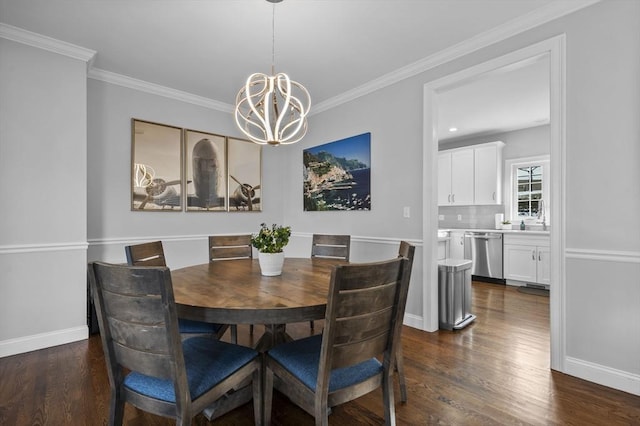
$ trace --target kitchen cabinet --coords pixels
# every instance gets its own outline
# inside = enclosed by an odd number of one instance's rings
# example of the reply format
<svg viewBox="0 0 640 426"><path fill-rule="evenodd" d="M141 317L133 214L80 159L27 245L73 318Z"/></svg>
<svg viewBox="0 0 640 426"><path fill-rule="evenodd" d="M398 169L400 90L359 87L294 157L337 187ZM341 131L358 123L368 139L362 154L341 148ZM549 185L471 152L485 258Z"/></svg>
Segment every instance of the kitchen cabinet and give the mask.
<svg viewBox="0 0 640 426"><path fill-rule="evenodd" d="M438 205L468 205L473 204L473 197L474 185L473 181L474 157L473 149L464 149L462 150L444 151L438 155Z"/></svg>
<svg viewBox="0 0 640 426"><path fill-rule="evenodd" d="M450 231L449 254L450 259L464 259L464 231Z"/></svg>
<svg viewBox="0 0 640 426"><path fill-rule="evenodd" d="M438 206L501 204L502 175L502 149L504 145L502 142L493 142L466 147L441 151L438 157Z"/></svg>
<svg viewBox="0 0 640 426"><path fill-rule="evenodd" d="M437 260L443 260L447 258L448 256L448 243L450 243L446 240L440 240L438 241L437 252Z"/></svg>
<svg viewBox="0 0 640 426"><path fill-rule="evenodd" d="M503 167L502 154L502 149L504 145L501 141L493 143L484 144L474 147L474 205L481 205L501 204Z"/></svg>
<svg viewBox="0 0 640 426"><path fill-rule="evenodd" d="M513 280L542 285L550 285L550 260L549 237L545 236L529 236L521 234L515 235L505 234L504 239L504 248L503 252L504 260L504 275L506 280Z"/></svg>

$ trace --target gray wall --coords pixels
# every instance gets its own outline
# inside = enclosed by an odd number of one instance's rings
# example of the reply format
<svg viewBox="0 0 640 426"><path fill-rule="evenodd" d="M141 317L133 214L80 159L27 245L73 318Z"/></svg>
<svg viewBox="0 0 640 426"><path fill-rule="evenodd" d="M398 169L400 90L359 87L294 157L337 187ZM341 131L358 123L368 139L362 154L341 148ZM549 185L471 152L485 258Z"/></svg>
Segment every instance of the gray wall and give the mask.
<svg viewBox="0 0 640 426"><path fill-rule="evenodd" d="M421 196L424 184L435 189L434 182L422 182L423 84L560 34L566 34L566 159L563 168L566 175L565 206L562 210L566 217L562 238L566 263L564 289L566 296L566 315L561 318L565 331L565 372L640 394L640 224L636 216L640 209L639 135L640 131L640 54L640 2L608 1L599 3L428 71L314 116L308 137L287 153L284 183L285 221L298 230L311 232L325 216L330 218L325 227L358 235L369 235L381 238L421 239ZM372 132L372 211L367 213L306 213L301 211L301 149L366 131ZM419 317L423 314L413 298L408 308ZM402 218L402 206L411 206L412 218ZM416 297L420 292L414 280L411 290ZM589 274L596 263L599 274Z"/></svg>
<svg viewBox="0 0 640 426"><path fill-rule="evenodd" d="M150 212L130 211L131 117L206 132L234 136L240 136L231 117L227 112L221 112L157 95L135 90L89 78L88 89L89 109L88 160L90 172L88 178L88 220L89 260L99 259L117 262L125 261L124 246L128 244L162 238L166 251L168 266L173 268L207 262L208 234L255 233L261 222L272 223L281 221L283 210L280 201L280 176L278 172L282 160L278 150L263 149L263 179L262 184L263 212Z"/></svg>
<svg viewBox="0 0 640 426"><path fill-rule="evenodd" d="M354 236L354 261L377 259L394 255L400 238L414 241L422 250L422 189L436 188L435 182L423 182L423 84L559 34L566 34L566 181L563 240L565 309L564 371L640 395L640 225L636 217L640 207L640 142L640 55L640 1L608 1L597 4L311 117L309 135L298 145L264 150L264 213L141 213L129 211L130 117L232 135L231 115L90 79L86 94L85 64L0 39L0 105L3 113L0 125L0 182L4 204L0 261L2 296L0 303L0 347L23 348L18 343L29 339L52 345L65 342L55 334L81 329L84 324L85 250L75 250L86 239L90 244L88 258L123 261L122 246L129 242L160 238L167 241L171 268L203 261L206 234L253 231L261 221L291 224L295 233L287 255L308 255L311 232L346 232ZM302 149L364 132L372 132L372 212L302 212ZM422 254L417 252L408 309L409 323L422 317ZM16 140L37 144L28 160L13 147ZM89 106L88 144L84 143L87 95ZM411 207L411 218L402 218L403 206ZM36 203L25 194L39 194Z"/></svg>
<svg viewBox="0 0 640 426"><path fill-rule="evenodd" d="M0 199L2 203L0 226L0 356L27 351L86 338L86 224L87 218L86 171L86 62L0 38Z"/></svg>

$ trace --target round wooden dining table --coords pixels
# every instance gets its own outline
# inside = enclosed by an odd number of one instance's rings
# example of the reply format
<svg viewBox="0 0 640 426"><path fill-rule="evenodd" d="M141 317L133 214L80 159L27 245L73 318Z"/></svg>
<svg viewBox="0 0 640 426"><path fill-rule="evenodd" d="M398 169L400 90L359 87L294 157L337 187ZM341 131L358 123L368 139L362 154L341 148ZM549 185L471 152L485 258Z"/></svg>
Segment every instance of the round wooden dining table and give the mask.
<svg viewBox="0 0 640 426"><path fill-rule="evenodd" d="M265 333L256 346L260 350L266 350L280 342L290 340L286 333L286 323L324 319L332 270L335 265L347 263L341 260L314 258L285 258L282 273L278 276L262 276L257 259L245 259L218 261L172 270L171 274L175 300L179 317L194 320L226 324L265 324Z"/></svg>

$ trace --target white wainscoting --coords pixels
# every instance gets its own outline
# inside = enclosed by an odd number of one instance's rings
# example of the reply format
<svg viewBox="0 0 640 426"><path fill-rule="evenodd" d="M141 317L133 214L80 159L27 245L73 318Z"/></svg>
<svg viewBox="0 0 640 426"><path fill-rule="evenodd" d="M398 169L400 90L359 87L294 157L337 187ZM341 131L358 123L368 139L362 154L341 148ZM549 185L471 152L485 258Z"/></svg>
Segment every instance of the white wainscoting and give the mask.
<svg viewBox="0 0 640 426"><path fill-rule="evenodd" d="M567 282L566 287L566 344L565 373L640 396L640 252L626 251L598 250L567 248L566 253Z"/></svg>

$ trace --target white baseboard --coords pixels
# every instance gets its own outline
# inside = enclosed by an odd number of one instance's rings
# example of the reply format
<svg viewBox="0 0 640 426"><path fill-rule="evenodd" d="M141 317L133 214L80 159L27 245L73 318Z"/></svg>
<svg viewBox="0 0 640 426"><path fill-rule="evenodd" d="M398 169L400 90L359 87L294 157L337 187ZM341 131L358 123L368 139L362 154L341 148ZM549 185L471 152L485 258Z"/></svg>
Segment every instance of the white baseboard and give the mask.
<svg viewBox="0 0 640 426"><path fill-rule="evenodd" d="M640 375L618 370L612 368L570 357L566 357L565 362L565 373L579 378L609 387L640 396Z"/></svg>
<svg viewBox="0 0 640 426"><path fill-rule="evenodd" d="M0 358L32 351L60 345L87 339L88 337L88 327L84 325L82 326L22 337L0 341Z"/></svg>
<svg viewBox="0 0 640 426"><path fill-rule="evenodd" d="M406 325L420 330L424 330L423 326L424 322L423 318L414 314L409 314L405 313L403 321L403 325Z"/></svg>

